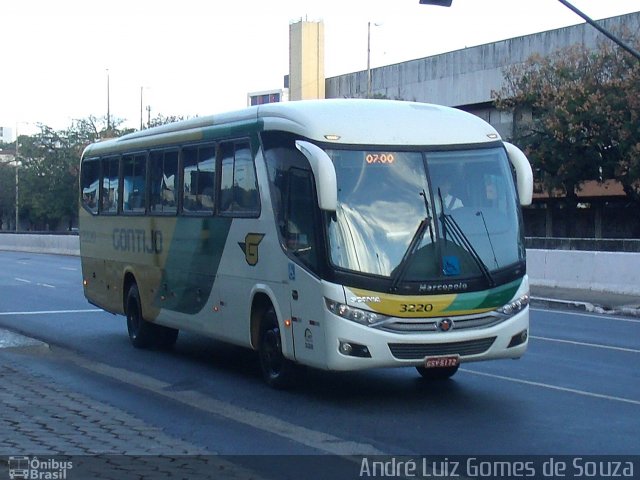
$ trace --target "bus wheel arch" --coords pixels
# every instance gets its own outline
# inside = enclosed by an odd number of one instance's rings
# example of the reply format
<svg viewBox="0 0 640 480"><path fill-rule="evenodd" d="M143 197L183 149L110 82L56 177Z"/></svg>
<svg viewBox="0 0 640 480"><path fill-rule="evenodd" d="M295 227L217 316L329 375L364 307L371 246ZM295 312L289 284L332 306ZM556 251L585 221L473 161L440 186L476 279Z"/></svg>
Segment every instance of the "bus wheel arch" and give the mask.
<svg viewBox="0 0 640 480"><path fill-rule="evenodd" d="M258 352L260 366L263 378L268 385L274 388L283 389L292 387L297 379L297 365L283 355L283 343L285 339L273 302L266 292L257 292L253 298L251 312L251 339L252 345Z"/></svg>
<svg viewBox="0 0 640 480"><path fill-rule="evenodd" d="M129 291L132 285L137 283L136 279L134 275L131 271L127 271L124 276L123 283L122 293L123 297L122 299L123 303L123 312L126 314L127 303Z"/></svg>
<svg viewBox="0 0 640 480"><path fill-rule="evenodd" d="M253 298L251 310L250 326L251 344L253 349L257 350L259 347L260 333L261 323L265 314L270 308L274 308L271 298L265 292L257 292Z"/></svg>
<svg viewBox="0 0 640 480"><path fill-rule="evenodd" d="M294 386L298 377L298 367L295 363L284 356L282 349L283 336L280 327L274 308L272 306L264 312L260 325L259 331L258 350L259 360L263 378L268 385L277 389L286 389Z"/></svg>
<svg viewBox="0 0 640 480"><path fill-rule="evenodd" d="M127 321L127 329L131 343L137 348L147 348L156 347L164 349L171 348L175 343L177 339L179 331L175 329L156 324L145 320L142 308L142 303L139 290L138 285L132 273L125 274L124 289L124 311Z"/></svg>

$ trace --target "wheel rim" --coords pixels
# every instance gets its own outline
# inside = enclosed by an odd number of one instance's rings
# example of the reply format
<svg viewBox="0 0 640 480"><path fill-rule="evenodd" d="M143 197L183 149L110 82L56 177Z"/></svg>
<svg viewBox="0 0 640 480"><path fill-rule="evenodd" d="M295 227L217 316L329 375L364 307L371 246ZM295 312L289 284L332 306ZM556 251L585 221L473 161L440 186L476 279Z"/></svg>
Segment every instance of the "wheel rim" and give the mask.
<svg viewBox="0 0 640 480"><path fill-rule="evenodd" d="M132 339L136 338L139 330L140 324L140 318L136 303L131 301L127 310L127 320L130 334Z"/></svg>

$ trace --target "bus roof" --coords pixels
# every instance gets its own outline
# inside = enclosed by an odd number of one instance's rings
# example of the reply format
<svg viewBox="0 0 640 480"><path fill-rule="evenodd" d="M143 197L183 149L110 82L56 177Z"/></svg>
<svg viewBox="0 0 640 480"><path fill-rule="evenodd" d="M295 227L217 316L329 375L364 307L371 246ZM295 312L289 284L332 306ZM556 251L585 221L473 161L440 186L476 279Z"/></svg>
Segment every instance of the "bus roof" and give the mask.
<svg viewBox="0 0 640 480"><path fill-rule="evenodd" d="M321 142L355 145L359 144L378 145L458 145L494 142L500 138L495 129L479 117L457 109L424 103L384 100L346 99L327 99L274 103L251 107L237 111L190 119L132 133L121 137L92 144L85 151L84 155L106 153L138 147L147 149L151 145L177 143L186 140L197 140L203 138L204 129L254 123L256 129L288 131Z"/></svg>

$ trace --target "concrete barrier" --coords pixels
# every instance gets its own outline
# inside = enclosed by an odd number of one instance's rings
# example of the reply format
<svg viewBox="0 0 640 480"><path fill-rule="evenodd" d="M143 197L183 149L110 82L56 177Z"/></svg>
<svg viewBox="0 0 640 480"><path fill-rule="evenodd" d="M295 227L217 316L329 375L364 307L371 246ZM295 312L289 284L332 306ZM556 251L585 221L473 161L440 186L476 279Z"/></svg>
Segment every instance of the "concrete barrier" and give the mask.
<svg viewBox="0 0 640 480"><path fill-rule="evenodd" d="M532 285L552 287L586 289L598 292L605 292L635 295L640 295L640 253L563 250L549 250L527 249L527 271Z"/></svg>
<svg viewBox="0 0 640 480"><path fill-rule="evenodd" d="M35 253L43 253L67 255L79 255L79 238L77 235L33 234L8 234L0 234L0 250L17 251Z"/></svg>
<svg viewBox="0 0 640 480"><path fill-rule="evenodd" d="M531 285L552 287L589 289L594 291L640 295L640 253L566 250L553 250L527 249L527 269ZM0 234L0 250L70 255L79 255L79 237L74 235Z"/></svg>

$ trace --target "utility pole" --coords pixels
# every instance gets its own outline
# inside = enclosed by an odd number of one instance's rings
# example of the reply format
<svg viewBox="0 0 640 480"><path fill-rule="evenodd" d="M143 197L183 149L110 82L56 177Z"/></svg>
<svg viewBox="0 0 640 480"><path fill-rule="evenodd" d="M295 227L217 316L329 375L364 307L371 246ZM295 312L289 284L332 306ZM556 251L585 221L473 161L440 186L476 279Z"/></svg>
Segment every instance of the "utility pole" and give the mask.
<svg viewBox="0 0 640 480"><path fill-rule="evenodd" d="M367 98L371 98L371 78L370 57L370 45L371 27L371 23L369 20L367 30L367 63Z"/></svg>
<svg viewBox="0 0 640 480"><path fill-rule="evenodd" d="M143 130L143 91L144 87L142 85L140 88L140 130Z"/></svg>
<svg viewBox="0 0 640 480"><path fill-rule="evenodd" d="M371 99L372 91L372 87L371 64L370 60L371 54L371 22L370 20L367 27L367 86L366 97ZM378 26L383 25L380 23L374 23L374 26Z"/></svg>
<svg viewBox="0 0 640 480"><path fill-rule="evenodd" d="M107 130L108 134L111 130L110 115L110 84L109 69L106 69L107 77Z"/></svg>

